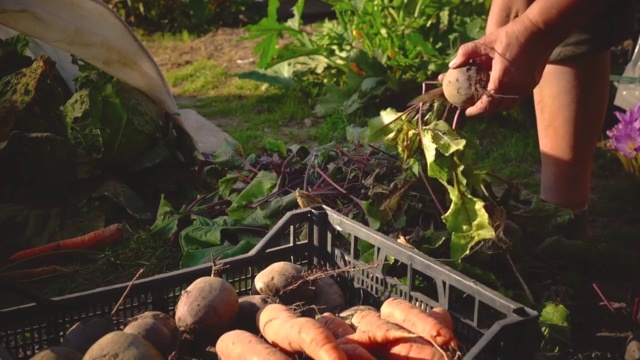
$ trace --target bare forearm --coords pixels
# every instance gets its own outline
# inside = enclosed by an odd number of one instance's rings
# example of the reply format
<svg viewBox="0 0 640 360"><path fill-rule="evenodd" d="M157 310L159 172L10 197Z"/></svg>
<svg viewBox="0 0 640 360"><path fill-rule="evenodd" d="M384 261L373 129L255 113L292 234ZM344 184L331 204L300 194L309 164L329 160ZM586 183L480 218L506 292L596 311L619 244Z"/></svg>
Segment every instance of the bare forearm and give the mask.
<svg viewBox="0 0 640 360"><path fill-rule="evenodd" d="M492 0L490 9L487 21L486 32L489 33L503 26L524 13L534 0Z"/></svg>
<svg viewBox="0 0 640 360"><path fill-rule="evenodd" d="M521 20L530 22L542 34L544 39L554 46L562 42L565 38L603 10L610 2L616 0L535 0L524 13Z"/></svg>

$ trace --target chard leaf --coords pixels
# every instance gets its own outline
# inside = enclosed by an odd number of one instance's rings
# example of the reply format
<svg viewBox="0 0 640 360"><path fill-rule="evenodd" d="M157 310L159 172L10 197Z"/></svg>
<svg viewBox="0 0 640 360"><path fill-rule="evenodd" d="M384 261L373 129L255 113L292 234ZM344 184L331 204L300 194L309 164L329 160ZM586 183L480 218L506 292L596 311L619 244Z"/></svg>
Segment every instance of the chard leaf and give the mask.
<svg viewBox="0 0 640 360"><path fill-rule="evenodd" d="M484 202L468 193L462 185L458 187L446 185L452 202L449 209L443 216L443 220L447 225L447 229L452 233L450 253L451 259L459 259L467 255L473 245L480 241L484 240L491 239L495 236L495 232L489 221L489 217L484 208Z"/></svg>
<svg viewBox="0 0 640 360"><path fill-rule="evenodd" d="M571 345L572 339L571 328L569 324L569 312L567 308L561 304L553 302L546 302L540 314L539 324L543 335L543 340L541 346L542 349L556 352Z"/></svg>
<svg viewBox="0 0 640 360"><path fill-rule="evenodd" d="M216 246L225 243L222 232L225 230L232 230L234 227L227 217L219 217L212 219L197 215L191 215L192 224L180 232L179 239L180 245L183 253L192 250L210 247L212 245Z"/></svg>
<svg viewBox="0 0 640 360"><path fill-rule="evenodd" d="M233 202L227 210L230 220L241 222L247 218L255 209L248 208L249 205L266 196L274 189L277 183L277 176L274 172L268 171L260 171L246 188L235 198Z"/></svg>
<svg viewBox="0 0 640 360"><path fill-rule="evenodd" d="M178 221L180 216L173 208L171 204L165 199L164 195L162 195L154 224L150 227L150 235L163 240L169 240L171 237L177 230Z"/></svg>
<svg viewBox="0 0 640 360"><path fill-rule="evenodd" d="M240 177L236 174L229 173L224 177L218 181L218 186L220 195L224 198L229 198L231 192L238 181Z"/></svg>
<svg viewBox="0 0 640 360"><path fill-rule="evenodd" d="M259 243L260 239L250 235L246 236L235 245L228 242L218 246L209 247L203 249L189 250L185 252L181 261L181 268L187 268L209 263L211 262L212 258L217 259L225 259L241 255L248 253Z"/></svg>

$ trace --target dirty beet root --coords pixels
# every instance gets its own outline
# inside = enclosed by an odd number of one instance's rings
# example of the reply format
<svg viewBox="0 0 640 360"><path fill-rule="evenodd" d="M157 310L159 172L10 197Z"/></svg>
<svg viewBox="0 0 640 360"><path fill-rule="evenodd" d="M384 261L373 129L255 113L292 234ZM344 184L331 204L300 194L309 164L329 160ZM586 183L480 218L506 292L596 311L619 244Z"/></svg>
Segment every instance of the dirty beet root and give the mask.
<svg viewBox="0 0 640 360"><path fill-rule="evenodd" d="M486 92L490 74L488 71L481 69L476 65L469 65L462 67L448 70L442 81L444 94L447 100L452 104L460 108L466 108L475 104Z"/></svg>

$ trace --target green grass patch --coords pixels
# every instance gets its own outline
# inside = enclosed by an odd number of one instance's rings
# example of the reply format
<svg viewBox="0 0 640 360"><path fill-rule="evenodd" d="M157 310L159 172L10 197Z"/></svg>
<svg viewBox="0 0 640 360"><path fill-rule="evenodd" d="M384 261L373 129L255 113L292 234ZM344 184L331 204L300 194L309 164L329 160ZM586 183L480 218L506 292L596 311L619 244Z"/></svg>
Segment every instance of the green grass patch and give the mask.
<svg viewBox="0 0 640 360"><path fill-rule="evenodd" d="M242 144L246 152L254 152L264 139L273 138L289 143L297 143L307 145L326 142L337 139L336 133L344 136L345 121L337 125L338 119L333 119L327 124L323 121L319 126L307 127L303 120L312 116L310 100L299 91L268 86L251 80L240 79L206 58L193 63L176 71L169 72L165 76L177 95L195 98L185 106L192 108L202 115L213 120L219 126Z"/></svg>
<svg viewBox="0 0 640 360"><path fill-rule="evenodd" d="M464 119L463 132L470 141L475 141L477 145L472 155L472 163L478 164L478 166L504 178L517 183L527 190L537 193L539 184L540 157L535 123L532 119L518 111L514 111L496 116L477 119Z"/></svg>

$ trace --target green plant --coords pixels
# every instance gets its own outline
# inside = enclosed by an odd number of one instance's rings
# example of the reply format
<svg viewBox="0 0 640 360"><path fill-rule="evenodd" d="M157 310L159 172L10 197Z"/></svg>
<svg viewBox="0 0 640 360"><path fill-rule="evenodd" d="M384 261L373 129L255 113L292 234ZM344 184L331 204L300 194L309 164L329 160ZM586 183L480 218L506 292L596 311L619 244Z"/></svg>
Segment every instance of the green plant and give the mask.
<svg viewBox="0 0 640 360"><path fill-rule="evenodd" d="M435 77L445 70L448 59L461 43L480 36L484 28L487 5L485 0L460 0L456 1L432 0L405 0L401 1L383 0L364 1L360 0L328 0L336 14L336 20L327 21L315 27L311 35L302 28L300 13L304 5L303 0L297 2L293 10L294 16L284 23L278 22L276 10L279 6L279 0L269 0L267 17L258 23L247 27L251 34L246 38L262 38L255 50L260 56L256 70L239 76L281 86L292 86L296 83L304 87L318 87L311 91L319 97L315 110L316 115L325 116L337 111L344 114L375 114L383 108L404 105L411 97L407 92L418 91L420 83ZM284 45L278 48L279 39L285 35L292 39Z"/></svg>
<svg viewBox="0 0 640 360"><path fill-rule="evenodd" d="M106 0L104 1L120 14L131 26L148 33L180 33L184 31L195 34L203 34L222 26L236 26L255 21L261 16L261 10L254 0L164 0Z"/></svg>

